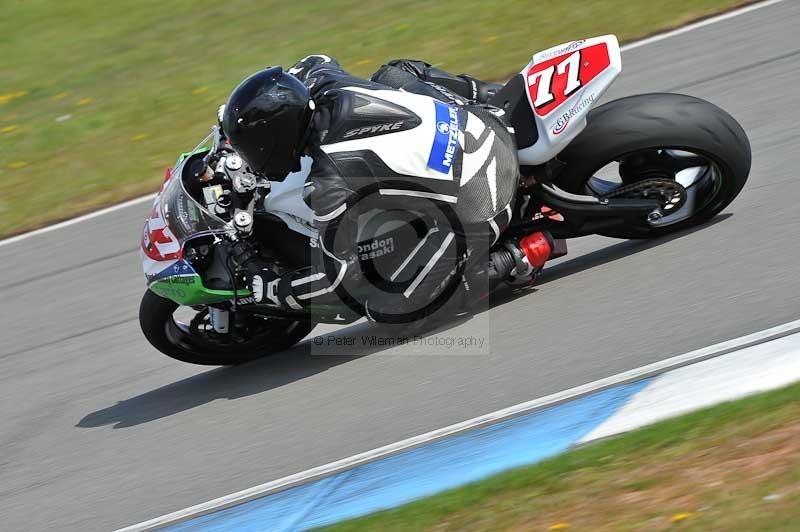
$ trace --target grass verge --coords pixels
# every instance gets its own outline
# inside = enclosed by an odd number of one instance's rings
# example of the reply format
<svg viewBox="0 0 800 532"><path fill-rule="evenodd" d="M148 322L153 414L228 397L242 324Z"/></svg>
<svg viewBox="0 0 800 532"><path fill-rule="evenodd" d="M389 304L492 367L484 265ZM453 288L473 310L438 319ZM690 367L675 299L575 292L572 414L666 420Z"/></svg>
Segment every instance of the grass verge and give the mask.
<svg viewBox="0 0 800 532"><path fill-rule="evenodd" d="M534 51L576 38L608 33L630 40L748 2L741 0L606 0L602 1L531 3L526 0L508 0L500 6L475 0L407 1L307 0L301 4L282 1L140 0L132 2L37 0L4 1L0 27L0 173L0 236L7 236L156 190L166 166L174 162L176 154L197 142L215 120L215 110L239 80L267 64L288 65L310 53L320 52L335 56L352 72L366 76L391 57L423 58L449 70L496 80L521 69Z"/></svg>
<svg viewBox="0 0 800 532"><path fill-rule="evenodd" d="M800 383L783 389L713 407L580 448L533 466L522 468L397 508L336 525L325 529L338 532L362 530L402 531L409 530L580 530L603 531L647 530L797 530L800 522Z"/></svg>

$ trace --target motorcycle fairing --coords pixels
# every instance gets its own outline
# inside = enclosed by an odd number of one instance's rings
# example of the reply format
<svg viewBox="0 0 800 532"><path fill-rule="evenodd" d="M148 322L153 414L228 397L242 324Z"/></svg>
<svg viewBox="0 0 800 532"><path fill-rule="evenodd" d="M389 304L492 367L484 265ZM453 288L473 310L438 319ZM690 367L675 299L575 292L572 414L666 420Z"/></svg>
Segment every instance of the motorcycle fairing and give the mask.
<svg viewBox="0 0 800 532"><path fill-rule="evenodd" d="M597 102L621 71L621 55L617 39L613 34L599 37L579 40L564 44L536 53L529 64L521 71L527 88L526 96L534 117L539 139L531 146L518 150L520 163L526 165L542 164L553 158L569 144L585 127L587 113Z"/></svg>
<svg viewBox="0 0 800 532"><path fill-rule="evenodd" d="M183 187L182 174L186 162L192 155L204 153L206 139L190 153L182 154L172 169L167 171L164 182L153 204L150 218L145 222L141 240L141 260L148 288L158 295L172 300L181 305L194 305L215 303L229 300L234 297L233 291L208 289L204 286L201 277L183 256L183 245L193 238L228 231L227 223L214 216L192 198ZM240 290L237 295L244 296L249 295L249 290Z"/></svg>

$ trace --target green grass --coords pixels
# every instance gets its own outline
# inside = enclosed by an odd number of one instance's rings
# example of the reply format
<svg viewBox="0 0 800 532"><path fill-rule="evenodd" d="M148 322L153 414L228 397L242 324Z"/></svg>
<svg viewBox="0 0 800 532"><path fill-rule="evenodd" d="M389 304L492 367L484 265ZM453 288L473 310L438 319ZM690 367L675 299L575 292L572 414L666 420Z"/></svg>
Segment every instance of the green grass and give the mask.
<svg viewBox="0 0 800 532"><path fill-rule="evenodd" d="M403 1L307 0L303 2L175 0L100 1L96 0L3 0L0 21L0 170L0 235L12 234L154 190L178 152L195 144L215 120L215 110L239 80L263 66L277 64L287 66L309 53L322 52L336 57L354 73L366 76L391 57L420 57L454 72L469 72L487 79L500 79L522 68L534 51L580 37L612 33L629 40L747 2L740 0L588 0L580 2L538 2L511 0L496 5L475 0Z"/></svg>
<svg viewBox="0 0 800 532"><path fill-rule="evenodd" d="M675 527L693 530L800 530L800 383L784 389L712 407L572 451L536 465L514 470L392 510L331 526L328 530L340 532L362 530L402 531L409 530L545 530L559 523L575 530L657 530Z"/></svg>

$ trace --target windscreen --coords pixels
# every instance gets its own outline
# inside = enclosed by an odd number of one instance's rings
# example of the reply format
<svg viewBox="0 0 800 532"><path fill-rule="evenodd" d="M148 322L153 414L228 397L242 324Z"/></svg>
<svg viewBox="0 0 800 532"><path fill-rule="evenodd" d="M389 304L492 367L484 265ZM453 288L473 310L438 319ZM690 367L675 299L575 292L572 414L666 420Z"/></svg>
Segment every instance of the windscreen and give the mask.
<svg viewBox="0 0 800 532"><path fill-rule="evenodd" d="M152 259L158 261L173 260L181 257L184 242L202 235L226 233L233 230L230 225L210 212L187 192L182 179L186 162L192 159L192 156L208 151L212 143L213 135L209 135L191 152L183 154L172 170L170 176L165 182L154 204L151 216L145 227L142 244L145 253Z"/></svg>

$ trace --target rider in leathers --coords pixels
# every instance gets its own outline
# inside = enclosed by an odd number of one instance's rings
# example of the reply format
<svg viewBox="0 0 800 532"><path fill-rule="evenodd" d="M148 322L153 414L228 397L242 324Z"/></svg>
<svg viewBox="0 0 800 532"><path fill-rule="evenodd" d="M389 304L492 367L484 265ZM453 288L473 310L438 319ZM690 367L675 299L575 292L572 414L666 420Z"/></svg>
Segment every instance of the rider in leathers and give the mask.
<svg viewBox="0 0 800 532"><path fill-rule="evenodd" d="M426 305L441 298L445 286L458 285L459 297L470 290L467 273L482 270L488 259L488 248L497 241L510 220L513 197L519 177L513 134L496 109L482 105L498 87L464 75L456 77L420 61L396 60L384 65L368 81L345 72L335 60L322 54L305 57L285 73L275 69L262 70L244 81L232 94L223 112L222 126L231 144L254 171L278 179L299 168L299 156L310 155L314 161L304 189L304 199L314 213L319 237L310 247L320 253L315 265L279 275L268 265L248 255L243 265L250 273L250 285L257 302L296 311L334 296L358 312L378 321L412 321L430 313ZM404 289L361 301L343 287L357 285L361 273L358 259L356 218L365 195L397 200L399 206L421 201L440 205L444 214L395 272L399 278L408 277ZM360 122L383 108L382 123ZM520 253L521 260L515 273L522 276L531 271ZM435 108L437 121L419 118ZM413 140L428 135L426 144ZM461 282L450 283L454 276L462 276ZM414 128L413 136L401 134Z"/></svg>

